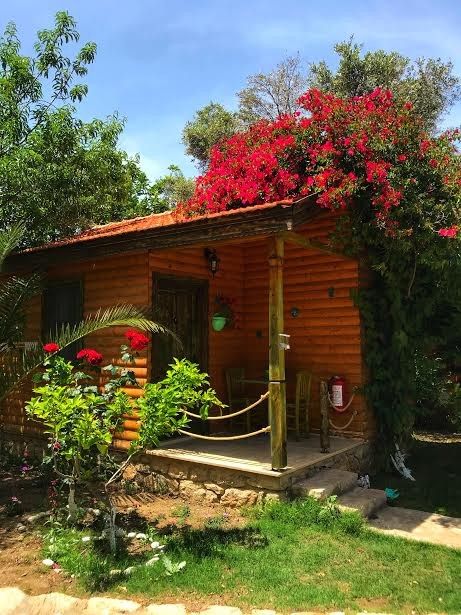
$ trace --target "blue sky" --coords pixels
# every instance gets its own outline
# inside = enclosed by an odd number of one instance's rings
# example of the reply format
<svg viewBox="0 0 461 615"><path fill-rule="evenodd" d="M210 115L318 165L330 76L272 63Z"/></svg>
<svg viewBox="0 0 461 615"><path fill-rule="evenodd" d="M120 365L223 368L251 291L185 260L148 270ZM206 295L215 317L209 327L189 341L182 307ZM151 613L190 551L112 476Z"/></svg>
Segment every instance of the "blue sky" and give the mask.
<svg viewBox="0 0 461 615"><path fill-rule="evenodd" d="M334 64L333 44L353 35L369 49L396 50L411 57L429 56L452 60L457 73L461 74L461 2L457 0L315 0L129 0L4 0L0 5L0 28L12 20L16 22L25 51L31 52L36 30L51 25L56 10L67 9L77 20L82 42L94 41L99 45L97 58L88 75L89 94L79 111L83 118L102 117L116 111L128 119L121 145L131 154L140 153L142 166L152 179L162 175L171 163L179 164L187 174L195 174L195 168L182 150L181 129L196 109L213 100L230 107L236 107L235 93L244 86L246 76L252 73L269 70L286 55L298 52L306 62L324 59ZM461 125L461 103L446 120L447 125Z"/></svg>

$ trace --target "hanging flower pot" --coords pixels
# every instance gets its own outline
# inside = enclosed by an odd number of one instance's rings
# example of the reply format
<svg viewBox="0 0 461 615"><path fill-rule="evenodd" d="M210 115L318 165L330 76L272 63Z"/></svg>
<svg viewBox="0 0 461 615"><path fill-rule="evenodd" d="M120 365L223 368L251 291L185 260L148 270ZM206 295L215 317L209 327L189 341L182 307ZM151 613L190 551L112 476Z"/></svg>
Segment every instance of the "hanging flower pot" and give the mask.
<svg viewBox="0 0 461 615"><path fill-rule="evenodd" d="M212 327L214 331L220 331L226 328L234 328L235 324L235 314L232 306L235 302L235 300L217 293L215 300L215 306L212 318Z"/></svg>
<svg viewBox="0 0 461 615"><path fill-rule="evenodd" d="M220 314L214 314L212 317L212 327L214 331L220 331L224 329L227 323L227 318L224 316Z"/></svg>

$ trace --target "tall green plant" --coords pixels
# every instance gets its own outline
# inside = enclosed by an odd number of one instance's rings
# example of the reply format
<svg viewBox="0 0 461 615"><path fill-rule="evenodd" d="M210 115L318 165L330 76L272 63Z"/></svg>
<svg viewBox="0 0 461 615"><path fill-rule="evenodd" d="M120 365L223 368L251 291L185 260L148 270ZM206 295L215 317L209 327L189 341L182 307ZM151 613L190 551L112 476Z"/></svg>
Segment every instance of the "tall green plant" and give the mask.
<svg viewBox="0 0 461 615"><path fill-rule="evenodd" d="M69 519L74 521L77 514L77 506L75 496L77 484L83 480L95 477L98 457L106 455L114 434L121 426L123 416L131 413L132 407L128 396L118 388L106 386L102 394L96 386L91 385L91 375L75 369L73 364L56 355L52 355L44 361L45 371L37 376L43 384L34 389L34 396L26 405L26 411L30 418L40 421L48 435L49 459L58 478L68 485L68 503ZM130 377L126 376L118 383L122 387Z"/></svg>
<svg viewBox="0 0 461 615"><path fill-rule="evenodd" d="M144 386L144 395L136 401L130 398L122 389L126 386L138 386L134 373L128 366L133 363L136 348L146 348L148 338L131 330L127 335L131 347L121 345L122 360L128 367L120 369L112 365L103 368L110 378L102 391L91 383L92 376L87 370L83 371L52 353L44 362L45 371L36 378L42 384L34 389L34 395L26 406L29 417L43 424L48 438L49 460L57 477L68 486L68 520L75 522L78 509L76 491L79 484L92 479L105 479L105 490L108 507L107 522L107 534L112 552L117 551L116 522L117 509L112 496L112 486L122 476L125 469L135 456L147 448L157 447L161 440L186 427L190 420L184 411L189 410L206 419L212 406L223 407L215 392L209 385L208 375L200 372L198 366L186 360L175 360L162 381ZM132 442L126 459L110 459L110 465L116 468L107 480L107 470L109 458L109 447L116 432L122 428L124 418L130 415L134 409L139 410L139 437ZM98 370L103 357L93 349L84 349L76 355ZM54 345L49 343L48 348L51 354Z"/></svg>

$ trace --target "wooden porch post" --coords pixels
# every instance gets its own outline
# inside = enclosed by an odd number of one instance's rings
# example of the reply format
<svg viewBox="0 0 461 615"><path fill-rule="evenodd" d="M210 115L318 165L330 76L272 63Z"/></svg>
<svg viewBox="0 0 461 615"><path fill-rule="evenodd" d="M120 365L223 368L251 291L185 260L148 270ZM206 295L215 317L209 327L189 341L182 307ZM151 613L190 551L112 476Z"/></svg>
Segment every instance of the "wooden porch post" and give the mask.
<svg viewBox="0 0 461 615"><path fill-rule="evenodd" d="M275 471L287 467L287 437L286 414L285 351L281 346L280 334L283 333L284 322L283 273L284 239L277 236L270 239L269 252L269 409L271 432L271 444L272 466Z"/></svg>

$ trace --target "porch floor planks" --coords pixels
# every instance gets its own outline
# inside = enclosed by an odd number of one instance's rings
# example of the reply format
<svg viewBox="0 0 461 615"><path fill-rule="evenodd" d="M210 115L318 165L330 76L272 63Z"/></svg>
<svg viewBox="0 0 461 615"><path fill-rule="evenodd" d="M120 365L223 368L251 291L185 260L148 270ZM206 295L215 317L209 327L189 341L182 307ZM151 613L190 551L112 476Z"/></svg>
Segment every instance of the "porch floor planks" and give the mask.
<svg viewBox="0 0 461 615"><path fill-rule="evenodd" d="M363 445L364 440L336 437L331 437L330 453L321 453L319 435L313 434L308 438L299 441L288 439L288 465L285 470L275 471L271 469L270 435L262 435L243 441L218 442L214 441L198 441L191 438L178 439L164 444L156 450L147 451L150 455L210 466L225 468L244 473L286 479L302 473L310 467L319 465Z"/></svg>

